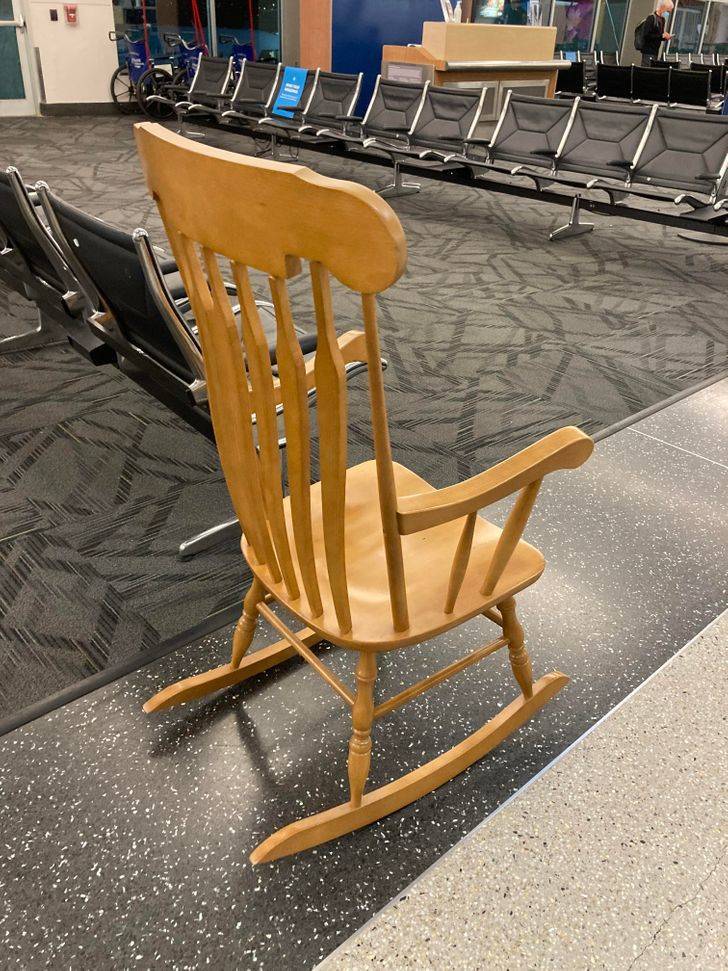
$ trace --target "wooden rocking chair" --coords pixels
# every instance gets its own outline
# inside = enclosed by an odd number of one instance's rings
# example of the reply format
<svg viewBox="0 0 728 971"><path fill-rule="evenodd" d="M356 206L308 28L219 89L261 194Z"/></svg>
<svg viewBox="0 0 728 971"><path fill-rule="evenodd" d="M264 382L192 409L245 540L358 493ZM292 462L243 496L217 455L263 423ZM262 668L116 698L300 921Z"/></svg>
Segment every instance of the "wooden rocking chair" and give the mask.
<svg viewBox="0 0 728 971"><path fill-rule="evenodd" d="M222 467L243 532L242 549L254 575L234 637L230 663L165 688L145 704L146 712L160 710L238 683L299 653L352 709L353 728L348 757L350 801L281 828L252 852L252 863L275 860L355 830L401 808L454 777L514 732L569 681L557 671L533 681L513 596L537 580L546 565L540 552L520 539L545 474L582 465L592 452L593 441L575 427L564 427L498 465L459 484L438 490L391 458L376 316L376 295L395 283L406 267L406 243L400 223L389 205L366 187L323 177L300 165L259 160L195 144L152 123L136 125L136 137L149 188L156 200L198 322L208 378L210 406ZM373 721L506 645L521 695L462 743L401 778L366 794ZM374 703L378 654L424 641L482 614L500 628L498 638L389 699ZM343 367L351 355L367 363L375 459L347 469L347 390ZM305 363L295 334L286 281L302 272L302 259L309 262L318 337L316 361ZM274 377L249 278L249 268L267 273L277 320L278 377ZM336 339L329 276L361 295L364 329ZM322 639L357 652L356 691L350 690L310 649ZM229 260L243 313L244 357L218 264L218 256ZM311 442L306 390L316 385L321 481L311 485ZM288 445L290 496L283 498L275 409L282 401ZM515 492L519 493L503 530L477 515L480 509ZM282 640L245 657L259 616L281 633ZM275 601L305 626L294 633L270 608ZM251 416L257 417L258 449L251 431Z"/></svg>

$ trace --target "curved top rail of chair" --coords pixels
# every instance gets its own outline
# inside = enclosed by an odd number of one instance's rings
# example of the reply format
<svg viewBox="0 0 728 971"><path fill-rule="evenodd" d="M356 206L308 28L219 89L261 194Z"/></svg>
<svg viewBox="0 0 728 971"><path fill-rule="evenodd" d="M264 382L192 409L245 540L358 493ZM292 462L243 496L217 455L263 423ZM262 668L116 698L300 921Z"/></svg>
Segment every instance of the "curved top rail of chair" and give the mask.
<svg viewBox="0 0 728 971"><path fill-rule="evenodd" d="M360 293L379 293L391 286L402 274L406 265L407 247L401 224L391 207L372 190L354 183L326 178L301 165L262 160L195 143L151 122L135 125L135 134L148 186L158 200L158 186L164 184L166 204L175 211L175 222L180 232L229 259L283 279L300 273L300 259L323 263L342 284ZM277 222L275 246L271 243L269 214L273 208L291 217ZM357 229L344 249L340 246L342 225L355 225ZM207 185L211 156L218 160L215 187ZM170 181L170 168L179 176ZM286 236L281 248L281 228Z"/></svg>

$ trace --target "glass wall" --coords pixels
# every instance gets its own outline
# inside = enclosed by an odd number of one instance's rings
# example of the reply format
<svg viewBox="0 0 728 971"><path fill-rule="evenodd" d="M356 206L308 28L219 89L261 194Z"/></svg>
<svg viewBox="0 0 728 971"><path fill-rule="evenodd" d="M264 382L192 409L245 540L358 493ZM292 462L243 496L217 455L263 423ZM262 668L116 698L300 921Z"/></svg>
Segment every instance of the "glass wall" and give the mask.
<svg viewBox="0 0 728 971"><path fill-rule="evenodd" d="M594 50L612 53L620 52L629 4L629 0L602 0L598 9L594 45Z"/></svg>
<svg viewBox="0 0 728 971"><path fill-rule="evenodd" d="M555 0L552 23L557 29L556 46L558 50L577 50L586 51L590 49L593 24L597 3L593 0Z"/></svg>
<svg viewBox="0 0 728 971"><path fill-rule="evenodd" d="M127 33L133 39L142 39L145 19L148 26L149 47L152 57L158 58L170 52L164 41L164 34L179 34L189 43L204 42L210 52L225 56L236 53L258 60L278 60L280 56L279 0L113 0L115 28L119 33ZM120 60L126 52L125 43L119 42ZM211 36L210 21L215 23L215 37Z"/></svg>
<svg viewBox="0 0 728 971"><path fill-rule="evenodd" d="M728 3L722 3L714 2L710 4L704 37L702 51L706 53L716 53L723 55L728 55Z"/></svg>
<svg viewBox="0 0 728 971"><path fill-rule="evenodd" d="M672 18L672 23L668 22L667 30L674 35L669 48L671 52L698 52L702 33L703 21L707 13L707 3L702 0L679 0Z"/></svg>
<svg viewBox="0 0 728 971"><path fill-rule="evenodd" d="M474 21L479 23L498 24L525 25L528 21L528 0L476 0Z"/></svg>
<svg viewBox="0 0 728 971"><path fill-rule="evenodd" d="M233 44L237 53L242 45L245 49L245 55L256 60L279 61L280 55L279 0L214 0L217 28L218 50L221 55L229 55L234 53Z"/></svg>

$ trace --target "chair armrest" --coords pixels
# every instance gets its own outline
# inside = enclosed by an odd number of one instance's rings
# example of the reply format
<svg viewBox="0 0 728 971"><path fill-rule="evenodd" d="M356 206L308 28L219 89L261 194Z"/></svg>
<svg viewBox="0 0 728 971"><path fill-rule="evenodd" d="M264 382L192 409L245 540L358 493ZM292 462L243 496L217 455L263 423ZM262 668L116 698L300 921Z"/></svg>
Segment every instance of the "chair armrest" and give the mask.
<svg viewBox="0 0 728 971"><path fill-rule="evenodd" d="M436 491L399 497L397 515L400 534L406 535L463 517L505 497L550 473L559 469L576 468L583 464L593 451L594 444L591 438L572 425L556 431L488 470L460 483Z"/></svg>
<svg viewBox="0 0 728 971"><path fill-rule="evenodd" d="M555 158L558 150L552 149L535 149L531 150L529 154L536 156Z"/></svg>
<svg viewBox="0 0 728 971"><path fill-rule="evenodd" d="M335 120L339 121L362 122L363 120L363 116L349 115L347 114L335 115Z"/></svg>
<svg viewBox="0 0 728 971"><path fill-rule="evenodd" d="M720 178L720 173L706 173L704 174L700 174L695 176L696 181L701 181L710 183L715 181Z"/></svg>
<svg viewBox="0 0 728 971"><path fill-rule="evenodd" d="M632 162L628 160L611 160L606 163L611 167L615 167L624 169L628 169L632 167Z"/></svg>
<svg viewBox="0 0 728 971"><path fill-rule="evenodd" d="M464 138L463 141L464 144L475 145L489 145L491 140L490 138L475 137L471 138Z"/></svg>

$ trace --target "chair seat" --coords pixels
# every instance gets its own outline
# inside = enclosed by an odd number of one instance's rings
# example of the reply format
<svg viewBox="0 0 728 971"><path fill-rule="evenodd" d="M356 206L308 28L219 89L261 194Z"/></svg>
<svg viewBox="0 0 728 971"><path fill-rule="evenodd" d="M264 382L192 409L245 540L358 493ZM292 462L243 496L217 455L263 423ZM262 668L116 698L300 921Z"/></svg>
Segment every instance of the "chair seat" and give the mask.
<svg viewBox="0 0 728 971"><path fill-rule="evenodd" d="M274 596L306 624L340 646L382 651L422 641L462 622L535 582L544 570L545 562L541 553L525 542L519 542L495 590L485 597L480 590L501 529L483 518L477 518L469 566L453 612L447 615L444 611L450 565L464 525L463 518L415 534L403 536L402 543L410 622L410 626L405 632L395 632L392 622L375 463L370 461L348 469L346 483L346 533L347 577L353 630L341 636L326 582L322 585L323 615L312 618L305 596L293 602L282 583L274 583L267 567L256 563L244 536L241 546L252 569ZM326 574L320 487L318 483L311 487L312 520L316 567L319 577ZM412 471L398 464L393 465L398 496L434 491L432 486ZM289 537L292 537L290 500L286 497L284 505Z"/></svg>

